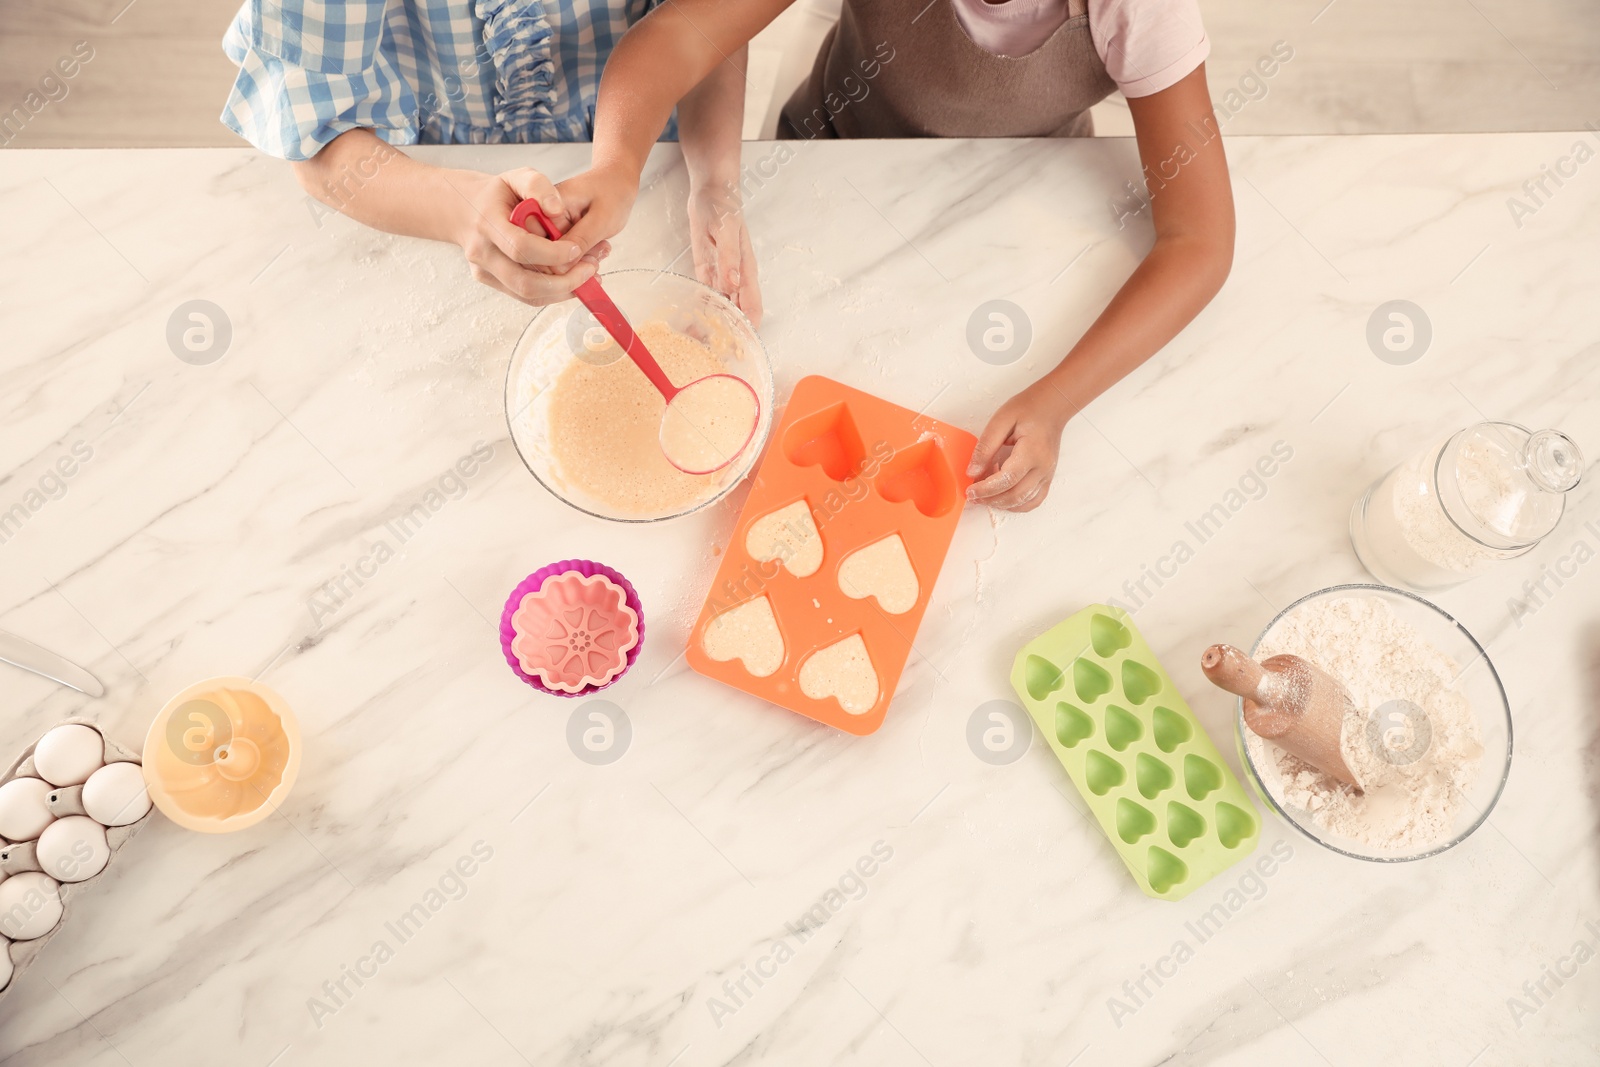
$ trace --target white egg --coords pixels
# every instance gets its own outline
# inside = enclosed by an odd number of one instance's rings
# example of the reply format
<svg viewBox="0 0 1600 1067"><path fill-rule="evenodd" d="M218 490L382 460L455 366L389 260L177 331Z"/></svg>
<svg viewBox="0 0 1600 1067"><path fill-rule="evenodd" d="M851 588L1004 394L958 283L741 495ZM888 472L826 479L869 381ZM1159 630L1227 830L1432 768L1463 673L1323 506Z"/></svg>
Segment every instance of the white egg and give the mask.
<svg viewBox="0 0 1600 1067"><path fill-rule="evenodd" d="M141 766L130 762L113 762L94 772L84 785L81 800L87 814L101 824L108 826L126 825L137 821L150 810L151 804Z"/></svg>
<svg viewBox="0 0 1600 1067"><path fill-rule="evenodd" d="M0 934L15 941L31 940L42 936L54 928L59 921L63 910L58 884L45 874L38 872L28 872L12 876L0 883Z"/></svg>
<svg viewBox="0 0 1600 1067"><path fill-rule="evenodd" d="M0 936L0 992L6 988L14 972L14 966L9 953L10 940Z"/></svg>
<svg viewBox="0 0 1600 1067"><path fill-rule="evenodd" d="M40 777L54 785L61 786L80 784L104 764L104 743L98 731L86 725L70 723L53 728L38 741L33 754L35 768Z"/></svg>
<svg viewBox="0 0 1600 1067"><path fill-rule="evenodd" d="M51 791L50 785L39 778L19 777L0 785L0 836L10 841L23 841L35 839L54 818L48 807L47 799Z"/></svg>
<svg viewBox="0 0 1600 1067"><path fill-rule="evenodd" d="M38 841L36 856L40 868L59 882L81 882L104 870L110 854L104 826L86 816L69 816L57 820L44 830Z"/></svg>

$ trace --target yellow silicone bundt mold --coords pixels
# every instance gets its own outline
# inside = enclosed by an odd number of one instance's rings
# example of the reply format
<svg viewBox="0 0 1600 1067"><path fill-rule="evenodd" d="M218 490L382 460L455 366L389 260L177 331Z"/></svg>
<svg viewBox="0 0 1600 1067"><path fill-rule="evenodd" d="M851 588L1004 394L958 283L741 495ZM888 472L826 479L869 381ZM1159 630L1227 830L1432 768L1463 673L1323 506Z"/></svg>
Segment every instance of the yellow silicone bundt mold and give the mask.
<svg viewBox="0 0 1600 1067"><path fill-rule="evenodd" d="M285 702L272 689L244 677L221 677L198 683L175 695L158 714L147 735L143 755L144 774L153 803L178 825L197 831L219 833L242 829L266 819L285 799L297 775L300 759L299 726Z"/></svg>

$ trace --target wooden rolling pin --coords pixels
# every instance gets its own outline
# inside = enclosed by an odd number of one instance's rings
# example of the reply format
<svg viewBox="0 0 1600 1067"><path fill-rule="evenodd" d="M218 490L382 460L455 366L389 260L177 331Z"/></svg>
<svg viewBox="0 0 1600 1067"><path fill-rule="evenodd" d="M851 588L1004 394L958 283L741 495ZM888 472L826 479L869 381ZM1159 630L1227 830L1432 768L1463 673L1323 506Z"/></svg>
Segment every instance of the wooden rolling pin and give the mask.
<svg viewBox="0 0 1600 1067"><path fill-rule="evenodd" d="M1258 664L1236 647L1217 643L1202 653L1201 666L1206 675L1216 686L1242 697L1245 723L1255 733L1270 740L1325 773L1359 789L1363 788L1342 757L1341 738L1344 721L1354 708L1351 697L1340 682L1300 656L1276 655Z"/></svg>

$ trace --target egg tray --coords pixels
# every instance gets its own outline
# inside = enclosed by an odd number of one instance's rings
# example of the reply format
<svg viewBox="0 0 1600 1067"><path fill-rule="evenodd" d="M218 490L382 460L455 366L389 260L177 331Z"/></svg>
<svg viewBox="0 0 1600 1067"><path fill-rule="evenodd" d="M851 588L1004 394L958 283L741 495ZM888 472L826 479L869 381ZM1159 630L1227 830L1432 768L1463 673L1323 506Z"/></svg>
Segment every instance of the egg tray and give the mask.
<svg viewBox="0 0 1600 1067"><path fill-rule="evenodd" d="M858 736L869 734L881 727L959 520L969 480L964 474L977 441L972 434L821 376L807 376L797 384L756 476L707 599L689 637L687 659L696 671L785 708ZM764 678L751 675L738 658L720 662L707 656L700 643L712 618L762 595L769 599L785 649L779 669ZM854 551L899 533L919 584L915 605L903 613L887 614L874 596L852 600L839 586L839 564ZM861 635L878 681L877 701L859 713L848 712L836 697L806 697L798 682L799 667L815 652L856 634ZM749 530L760 518L804 500L822 539L823 564L807 577L797 577L778 561L753 559L745 546Z"/></svg>
<svg viewBox="0 0 1600 1067"><path fill-rule="evenodd" d="M9 951L13 966L10 982L0 990L0 1001L17 986L19 979L67 921L71 898L99 881L111 867L117 852L145 824L156 809L152 807L144 816L130 824L105 828L109 854L106 867L96 875L78 882L58 883L58 891L63 907L62 916L53 929L33 940L11 942L9 946L0 944L0 951ZM105 763L128 762L143 766L139 754L116 742L94 721L73 716L55 725L78 724L88 726L99 732L105 747ZM0 777L0 786L17 777L37 777L31 758L37 743L29 745Z"/></svg>
<svg viewBox="0 0 1600 1067"><path fill-rule="evenodd" d="M1125 611L1093 603L1024 646L1015 657L1010 682L1137 883L1148 896L1178 900L1255 849L1260 824L1247 795Z"/></svg>

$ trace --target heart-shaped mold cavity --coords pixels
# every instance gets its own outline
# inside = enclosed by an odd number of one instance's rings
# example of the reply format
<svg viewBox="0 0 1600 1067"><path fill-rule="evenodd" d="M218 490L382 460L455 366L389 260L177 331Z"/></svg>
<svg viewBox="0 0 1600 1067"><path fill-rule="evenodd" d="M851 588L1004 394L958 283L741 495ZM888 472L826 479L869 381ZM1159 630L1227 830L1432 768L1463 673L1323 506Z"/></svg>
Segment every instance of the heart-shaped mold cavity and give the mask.
<svg viewBox="0 0 1600 1067"><path fill-rule="evenodd" d="M885 613L902 614L914 608L920 594L920 585L903 540L897 532L852 552L841 561L837 575L838 586L846 596L859 601L872 596Z"/></svg>
<svg viewBox="0 0 1600 1067"><path fill-rule="evenodd" d="M879 679L862 636L858 632L818 650L802 661L797 677L802 694L814 700L834 699L848 713L854 715L864 714L876 704L880 693Z"/></svg>
<svg viewBox="0 0 1600 1067"><path fill-rule="evenodd" d="M1112 680L1110 674L1091 661L1081 657L1074 661L1073 670L1074 687L1079 699L1085 703L1091 703L1111 690Z"/></svg>
<svg viewBox="0 0 1600 1067"><path fill-rule="evenodd" d="M847 406L842 402L796 420L785 434L784 447L786 458L797 467L818 466L834 481L842 482L857 475L861 470L866 455L859 433Z"/></svg>
<svg viewBox="0 0 1600 1067"><path fill-rule="evenodd" d="M701 638L701 648L709 658L721 662L737 659L753 677L768 677L777 671L785 657L785 645L769 599L765 596L760 596L717 615L708 622Z"/></svg>
<svg viewBox="0 0 1600 1067"><path fill-rule="evenodd" d="M1142 837L1153 832L1156 825L1155 817L1148 809L1126 798L1120 798L1116 807L1116 826L1119 837L1127 844L1134 844Z"/></svg>
<svg viewBox="0 0 1600 1067"><path fill-rule="evenodd" d="M1098 796L1104 796L1112 789L1120 785L1125 779L1126 773L1122 765L1112 758L1096 750L1090 750L1086 762L1086 781L1091 792Z"/></svg>
<svg viewBox="0 0 1600 1067"><path fill-rule="evenodd" d="M1162 689L1159 675L1149 668L1132 660L1125 660L1122 665L1122 678L1123 690L1129 701L1136 705L1142 704Z"/></svg>
<svg viewBox="0 0 1600 1067"><path fill-rule="evenodd" d="M1174 785L1175 777L1171 768L1161 761L1145 753L1140 753L1136 760L1136 782L1140 794L1148 800L1155 799L1161 792Z"/></svg>
<svg viewBox="0 0 1600 1067"><path fill-rule="evenodd" d="M1256 821L1254 816L1227 802L1218 802L1216 809L1216 817L1218 837L1226 848L1232 849L1256 833Z"/></svg>
<svg viewBox="0 0 1600 1067"><path fill-rule="evenodd" d="M1070 748L1093 734L1093 721L1084 712L1068 703L1063 701L1057 703L1055 718L1055 731L1058 742L1065 747Z"/></svg>
<svg viewBox="0 0 1600 1067"><path fill-rule="evenodd" d="M1167 826L1169 838L1176 847L1182 848L1205 833L1206 825L1203 816L1186 805L1173 800L1167 807Z"/></svg>
<svg viewBox="0 0 1600 1067"><path fill-rule="evenodd" d="M1112 704L1107 710L1105 721L1106 738L1111 747L1118 752L1123 751L1142 736L1143 728L1139 720L1126 710Z"/></svg>
<svg viewBox="0 0 1600 1067"><path fill-rule="evenodd" d="M1221 771L1216 765L1203 758L1190 754L1185 757L1184 764L1185 786L1189 796L1194 800L1201 800L1210 793L1221 787L1223 780Z"/></svg>
<svg viewBox="0 0 1600 1067"><path fill-rule="evenodd" d="M1090 631L1091 643L1096 655L1103 659L1109 659L1116 651L1131 646L1131 635L1127 628L1115 619L1104 615L1096 614L1090 619Z"/></svg>
<svg viewBox="0 0 1600 1067"><path fill-rule="evenodd" d="M1052 692L1060 687L1063 679L1061 669L1049 661L1039 656L1030 654L1025 662L1024 671L1024 683L1029 694L1035 701L1042 701Z"/></svg>
<svg viewBox="0 0 1600 1067"><path fill-rule="evenodd" d="M919 512L928 517L938 517L951 510L962 497L949 462L936 440L929 438L894 454L884 466L877 479L878 492L892 504L911 500Z"/></svg>
<svg viewBox="0 0 1600 1067"><path fill-rule="evenodd" d="M802 499L761 516L748 529L745 540L746 551L757 561L778 560L781 566L797 577L808 577L821 567L824 556L822 539L807 501Z"/></svg>
<svg viewBox="0 0 1600 1067"><path fill-rule="evenodd" d="M1152 845L1149 849L1147 859L1147 877L1152 889L1159 894L1164 894L1187 879L1188 875L1187 865L1180 859L1159 846Z"/></svg>
<svg viewBox="0 0 1600 1067"><path fill-rule="evenodd" d="M1163 706L1157 706L1153 713L1153 735L1156 745L1165 753L1172 753L1180 745L1191 738L1193 732L1189 721L1178 713Z"/></svg>

